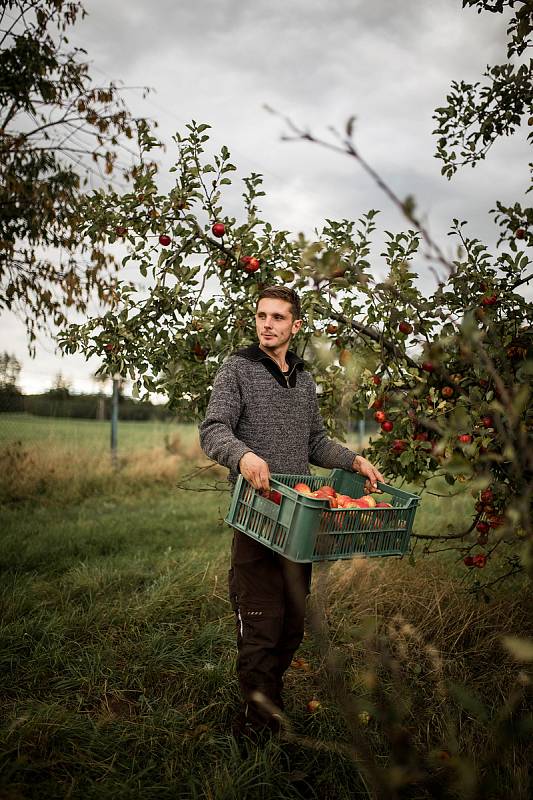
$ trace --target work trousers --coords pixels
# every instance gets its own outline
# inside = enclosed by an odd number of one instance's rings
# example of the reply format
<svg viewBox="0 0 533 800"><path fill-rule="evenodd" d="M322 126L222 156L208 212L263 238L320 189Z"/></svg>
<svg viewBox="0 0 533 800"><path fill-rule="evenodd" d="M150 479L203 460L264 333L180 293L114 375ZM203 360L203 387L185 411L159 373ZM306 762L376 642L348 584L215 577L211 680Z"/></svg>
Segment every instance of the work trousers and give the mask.
<svg viewBox="0 0 533 800"><path fill-rule="evenodd" d="M292 562L243 533L235 531L232 545L231 566L229 573L229 591L231 603L236 616L237 632L237 673L242 694L245 701L248 720L253 725L268 724L272 711L272 705L283 710L282 690L283 686L283 676L303 638L306 602L310 589L312 565ZM257 702L253 696L258 691L268 699L268 703Z"/></svg>

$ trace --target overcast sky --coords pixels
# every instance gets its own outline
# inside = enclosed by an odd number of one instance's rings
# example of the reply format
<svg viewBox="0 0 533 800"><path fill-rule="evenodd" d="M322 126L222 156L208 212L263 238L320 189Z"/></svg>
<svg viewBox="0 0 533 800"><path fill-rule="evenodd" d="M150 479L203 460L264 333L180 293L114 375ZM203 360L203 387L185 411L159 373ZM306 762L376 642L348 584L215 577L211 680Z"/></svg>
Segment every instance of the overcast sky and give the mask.
<svg viewBox="0 0 533 800"><path fill-rule="evenodd" d="M263 173L267 195L260 208L274 226L311 235L328 218L357 218L369 208L380 208L379 229L402 230L406 223L354 161L305 142L281 142L284 123L264 110L265 103L322 136L330 125L341 129L352 114L357 116L355 140L361 153L401 197L413 194L433 236L451 253L452 242L446 235L453 217L469 220L468 234L493 244L496 233L488 212L498 199L508 203L524 199L529 155L525 130L493 147L483 165L461 171L450 183L440 176L441 163L434 158L433 109L444 103L451 80L478 81L486 65L505 61L505 23L501 16L463 10L458 0L270 0L151 0L84 0L88 16L69 33L70 42L87 50L95 82L114 80L129 86L148 85L155 90L146 101L136 92L127 95L133 112L154 118L159 124L158 134L168 147L162 156L161 185L171 185L164 173L175 157L171 136L191 119L211 123L214 147L227 145L241 176L253 171ZM59 370L80 392L94 389L91 375L99 364L76 356L60 359L51 340L41 336L36 359L27 357L24 329L10 314L0 316L1 347L17 355L23 365L21 384L25 391L46 390ZM229 213L237 212L241 188L237 185L226 199ZM374 261L377 274L382 267L378 245Z"/></svg>

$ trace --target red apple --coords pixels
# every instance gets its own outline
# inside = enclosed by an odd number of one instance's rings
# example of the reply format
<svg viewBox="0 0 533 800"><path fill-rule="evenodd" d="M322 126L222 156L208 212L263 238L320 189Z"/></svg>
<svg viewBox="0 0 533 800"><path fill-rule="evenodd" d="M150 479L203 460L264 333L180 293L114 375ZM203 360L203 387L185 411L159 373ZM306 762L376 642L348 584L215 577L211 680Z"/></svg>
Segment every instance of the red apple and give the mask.
<svg viewBox="0 0 533 800"><path fill-rule="evenodd" d="M331 335L335 334L338 330L338 326L334 324L330 323L327 327L326 329L327 333Z"/></svg>
<svg viewBox="0 0 533 800"><path fill-rule="evenodd" d="M412 333L413 329L412 325L405 321L401 321L398 327L398 328L400 332L407 335L411 333Z"/></svg>
<svg viewBox="0 0 533 800"><path fill-rule="evenodd" d="M171 238L167 235L163 234L159 236L159 243L163 246L169 246L171 242Z"/></svg>
<svg viewBox="0 0 533 800"><path fill-rule="evenodd" d="M199 342L196 342L193 347L193 351L194 355L200 360L203 361L207 358L208 351L201 346Z"/></svg>
<svg viewBox="0 0 533 800"><path fill-rule="evenodd" d="M493 490L489 487L482 491L480 495L480 499L483 504L487 504L491 503L494 498Z"/></svg>
<svg viewBox="0 0 533 800"><path fill-rule="evenodd" d="M374 414L374 418L376 422L380 424L386 421L387 417L386 413L383 411L378 411Z"/></svg>
<svg viewBox="0 0 533 800"><path fill-rule="evenodd" d="M319 499L325 499L329 500L331 496L331 495L326 492L323 492L321 487L319 489L313 492L312 492L310 496Z"/></svg>
<svg viewBox="0 0 533 800"><path fill-rule="evenodd" d="M309 663L304 659L300 657L296 657L298 658L293 659L290 666L297 669L301 669L307 672L311 671L311 667Z"/></svg>
<svg viewBox="0 0 533 800"><path fill-rule="evenodd" d="M316 699L311 699L307 704L307 710L311 713L315 713L321 706L321 702Z"/></svg>
<svg viewBox="0 0 533 800"><path fill-rule="evenodd" d="M473 556L473 565L478 568L484 568L486 565L487 560L487 556L483 554L478 554Z"/></svg>
<svg viewBox="0 0 533 800"><path fill-rule="evenodd" d="M424 361L421 366L423 370L430 373L434 371L435 367L432 361Z"/></svg>
<svg viewBox="0 0 533 800"><path fill-rule="evenodd" d="M337 495L337 499L338 507L340 508L344 508L346 503L352 500L351 496L340 494Z"/></svg>
<svg viewBox="0 0 533 800"><path fill-rule="evenodd" d="M492 417L490 416L484 416L482 419L482 423L483 427L488 428L494 427L494 422Z"/></svg>
<svg viewBox="0 0 533 800"><path fill-rule="evenodd" d="M366 505L366 507L371 508L375 507L376 506L376 502L373 496L369 494L370 495L365 495L357 499Z"/></svg>
<svg viewBox="0 0 533 800"><path fill-rule="evenodd" d="M458 436L459 441L463 444L467 444L471 442L473 437L469 434L462 434Z"/></svg>
<svg viewBox="0 0 533 800"><path fill-rule="evenodd" d="M517 346L509 346L506 351L508 358L512 360L521 359L525 358L527 354L527 350L525 347Z"/></svg>
<svg viewBox="0 0 533 800"><path fill-rule="evenodd" d="M373 408L376 410L382 409L384 402L383 398L376 398L373 402L371 406Z"/></svg>
<svg viewBox="0 0 533 800"><path fill-rule="evenodd" d="M298 482L294 487L295 490L301 493L310 494L311 492L311 488L306 484L302 482Z"/></svg>
<svg viewBox="0 0 533 800"><path fill-rule="evenodd" d="M346 509L355 508L364 509L368 509L367 503L360 499L355 499L351 498L350 500L346 501L343 507Z"/></svg>
<svg viewBox="0 0 533 800"><path fill-rule="evenodd" d="M385 432L390 432L392 431L394 426L392 422L389 420L385 420L381 425L381 429Z"/></svg>
<svg viewBox="0 0 533 800"><path fill-rule="evenodd" d="M449 398L453 396L454 392L454 391L453 387L449 386L444 386L441 390L441 395L445 398Z"/></svg>
<svg viewBox="0 0 533 800"><path fill-rule="evenodd" d="M224 236L225 232L225 225L222 223L214 223L212 227L212 232L214 236L220 238Z"/></svg>
<svg viewBox="0 0 533 800"><path fill-rule="evenodd" d="M403 439L394 439L392 448L394 452L398 452L400 453L406 450L407 448L407 441Z"/></svg>
<svg viewBox="0 0 533 800"><path fill-rule="evenodd" d="M495 305L497 303L498 299L497 295L495 294L491 294L493 295L487 295L481 298L481 304L486 307Z"/></svg>
<svg viewBox="0 0 533 800"><path fill-rule="evenodd" d="M381 385L382 381L381 377L377 375L374 375L372 378L372 382L376 385Z"/></svg>
<svg viewBox="0 0 533 800"><path fill-rule="evenodd" d="M482 534L487 534L489 531L490 527L487 521L481 520L476 525L476 529Z"/></svg>
<svg viewBox="0 0 533 800"><path fill-rule="evenodd" d="M320 491L327 494L327 495L331 497L335 497L337 493L336 492L334 488L330 485L327 485L327 484L320 487Z"/></svg>
<svg viewBox="0 0 533 800"><path fill-rule="evenodd" d="M118 225L115 230L116 234L119 236L123 236L127 234L127 229L126 227L122 225Z"/></svg>
<svg viewBox="0 0 533 800"><path fill-rule="evenodd" d="M520 227L516 229L515 234L515 238L520 239L524 239L526 235L526 231L524 228Z"/></svg>
<svg viewBox="0 0 533 800"><path fill-rule="evenodd" d="M469 556L464 557L463 561L464 563L467 567L471 567L474 566L474 557L469 555Z"/></svg>
<svg viewBox="0 0 533 800"><path fill-rule="evenodd" d="M333 270L331 274L333 278L340 278L344 277L345 274L347 269L346 267L342 268L341 268Z"/></svg>
<svg viewBox="0 0 533 800"><path fill-rule="evenodd" d="M414 440L419 441L427 441L429 437L429 435L427 431L421 431L417 433L416 433L414 437Z"/></svg>
<svg viewBox="0 0 533 800"><path fill-rule="evenodd" d="M250 256L243 256L240 260L240 262L244 268L246 272L251 273L255 272L259 269L260 263L258 259Z"/></svg>

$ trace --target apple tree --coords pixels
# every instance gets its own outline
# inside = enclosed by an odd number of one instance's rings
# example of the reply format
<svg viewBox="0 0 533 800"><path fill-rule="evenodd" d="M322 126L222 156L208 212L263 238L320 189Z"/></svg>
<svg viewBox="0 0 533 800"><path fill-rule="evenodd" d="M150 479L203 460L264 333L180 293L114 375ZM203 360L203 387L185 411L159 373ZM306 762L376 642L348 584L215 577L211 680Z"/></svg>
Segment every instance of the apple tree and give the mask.
<svg viewBox="0 0 533 800"><path fill-rule="evenodd" d="M116 266L104 240L93 235L91 241L83 239L78 200L91 181L100 182L115 174L127 179L137 154L131 146L143 121L134 119L114 84L96 85L91 78L85 52L68 44L67 31L86 13L81 3L62 0L6 0L0 10L0 69L2 76L0 91L0 188L0 309L12 310L25 323L31 348L38 328L53 324L59 326L65 323L68 309L85 312L89 297L96 297L105 304L114 283Z"/></svg>
<svg viewBox="0 0 533 800"><path fill-rule="evenodd" d="M424 482L439 474L451 485L464 483L474 488L479 505L468 529L452 534L465 558L476 557L478 567L500 544L531 536L529 517L532 478L531 415L528 401L532 377L531 304L517 291L531 262L523 250L491 257L481 242L468 240L458 220L452 229L460 243L460 254L447 280L438 286L433 296L425 298L416 284L412 263L421 242L416 229L389 236L383 258L387 275L376 281L370 252L377 211L370 210L357 221L327 221L317 242L295 237L263 220L258 205L263 192L260 175L244 177L244 208L241 220L224 215L222 193L230 187L234 169L227 147L208 158L208 125L191 123L185 135L175 137L178 153L174 186L166 195L158 191L153 168L138 169L130 191L124 194L101 190L85 202L86 236L125 240L130 249L122 264L136 262L143 285L121 280L114 291L113 305L106 313L66 330L61 341L67 353L82 348L86 354L105 357L104 370L131 378L139 396L162 391L179 416L197 419L204 413L215 372L229 352L255 340L254 301L261 287L281 282L292 286L302 295L305 324L295 343L299 353L308 359L319 387L323 417L334 436L342 435L342 420L373 407L383 432L372 444L369 454L388 475ZM518 557L511 546L509 570L519 569Z"/></svg>
<svg viewBox="0 0 533 800"><path fill-rule="evenodd" d="M177 157L170 192L160 192L150 157L156 142L148 133L143 137L143 159L126 194L102 189L84 201L82 233L94 242L122 240L130 248L122 263L138 266L139 281L118 280L108 312L65 330L60 341L65 351L104 355L103 371L130 377L139 396L161 391L181 418L199 419L204 413L216 370L231 351L255 340L254 312L256 296L263 286L280 283L295 287L302 299L304 325L294 344L299 354L307 359L319 389L322 414L332 435L342 438L345 421L373 409L381 434L371 440L367 454L390 477L416 483L433 492L439 487L444 507L450 494L471 493L472 515L461 530L416 534L427 550L453 548L475 576L479 589L533 565L533 416L530 399L533 376L533 304L524 290L533 276L528 249L532 244L529 209L497 207L495 219L503 231L498 251L492 254L482 242L468 237L466 223L457 217L450 232L457 242L456 259L448 260L420 223L413 199L400 201L365 161L355 146L351 121L335 147L365 167L402 209L408 221L407 231L385 233L385 247L378 261L371 249L379 213L371 208L355 220L327 220L315 241L274 228L261 214L262 178L257 173L243 178L243 211L237 218L224 212L235 169L227 147L210 153L209 125L192 122L175 140ZM445 108L436 109L437 157L444 162L443 173L452 178L459 150L465 163L485 157L486 137L511 133L518 114L531 114L531 86L508 70L478 98L476 86L454 85ZM430 297L417 284L416 266L423 245L441 274ZM519 48L527 46L530 30L521 20L519 6L508 30ZM498 565L483 585L479 570L492 560ZM292 127L292 133L303 140L318 142L311 134ZM513 103L513 91L528 92L523 103ZM512 108L501 118L504 94ZM495 3L468 3L491 11ZM494 120L494 128L484 126L484 113Z"/></svg>

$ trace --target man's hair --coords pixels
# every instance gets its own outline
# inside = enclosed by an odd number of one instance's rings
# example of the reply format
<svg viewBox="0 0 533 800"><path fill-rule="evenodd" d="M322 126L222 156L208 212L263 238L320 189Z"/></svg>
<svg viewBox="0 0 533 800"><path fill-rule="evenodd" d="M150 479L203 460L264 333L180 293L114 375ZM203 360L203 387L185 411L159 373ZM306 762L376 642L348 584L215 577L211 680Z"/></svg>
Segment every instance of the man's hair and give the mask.
<svg viewBox="0 0 533 800"><path fill-rule="evenodd" d="M295 290L284 286L272 286L262 289L258 296L256 304L256 310L260 300L267 298L279 299L289 303L291 307L291 313L295 321L301 319L301 306L300 299Z"/></svg>

